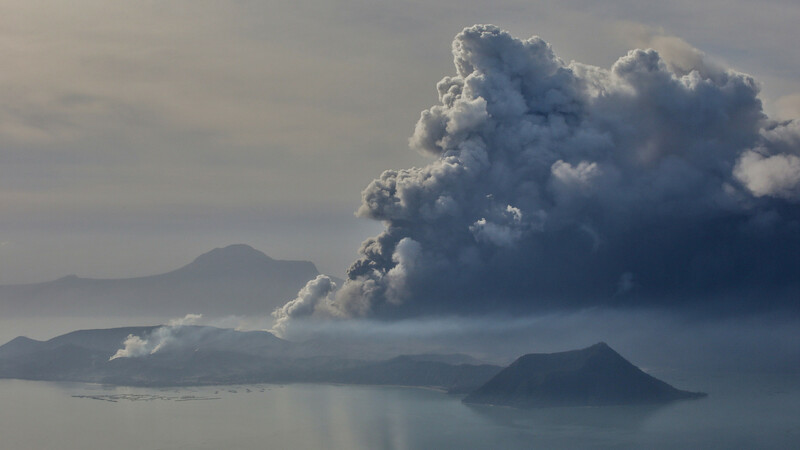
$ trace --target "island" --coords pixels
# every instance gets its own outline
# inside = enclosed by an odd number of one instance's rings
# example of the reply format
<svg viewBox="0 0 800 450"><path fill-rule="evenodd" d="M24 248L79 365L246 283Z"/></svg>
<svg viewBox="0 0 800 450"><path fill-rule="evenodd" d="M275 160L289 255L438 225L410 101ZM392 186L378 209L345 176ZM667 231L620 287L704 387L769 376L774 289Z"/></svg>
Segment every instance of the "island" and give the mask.
<svg viewBox="0 0 800 450"><path fill-rule="evenodd" d="M705 397L705 393L683 391L675 388L643 371L625 359L605 343L602 342L583 349L554 353L527 354L519 358L483 385L464 397L464 403L510 406L521 408L576 406L598 406L665 403L677 400Z"/></svg>

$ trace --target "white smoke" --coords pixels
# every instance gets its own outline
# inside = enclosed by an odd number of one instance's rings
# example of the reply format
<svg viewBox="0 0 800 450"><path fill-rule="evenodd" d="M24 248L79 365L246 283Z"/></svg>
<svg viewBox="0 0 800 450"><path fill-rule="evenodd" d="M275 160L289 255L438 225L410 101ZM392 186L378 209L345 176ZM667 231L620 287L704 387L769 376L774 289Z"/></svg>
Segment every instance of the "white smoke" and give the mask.
<svg viewBox="0 0 800 450"><path fill-rule="evenodd" d="M175 333L185 326L194 325L203 317L199 314L187 314L184 318L170 320L166 326L159 327L154 330L147 336L143 338L132 334L127 336L123 343L123 347L116 352L108 361L120 358L132 358L150 355L159 351L173 343L175 339Z"/></svg>
<svg viewBox="0 0 800 450"><path fill-rule="evenodd" d="M275 322L271 331L280 337L285 334L289 319L298 316L310 316L319 306L321 310L325 306L323 302L329 302L336 285L330 278L324 275L318 275L315 279L308 282L299 292L297 297L293 300L288 302L282 307L275 310L272 314L275 319Z"/></svg>
<svg viewBox="0 0 800 450"><path fill-rule="evenodd" d="M109 360L113 360L119 358L125 358L145 356L151 353L152 349L148 340L145 340L135 335L129 334L123 343L123 348L119 349Z"/></svg>

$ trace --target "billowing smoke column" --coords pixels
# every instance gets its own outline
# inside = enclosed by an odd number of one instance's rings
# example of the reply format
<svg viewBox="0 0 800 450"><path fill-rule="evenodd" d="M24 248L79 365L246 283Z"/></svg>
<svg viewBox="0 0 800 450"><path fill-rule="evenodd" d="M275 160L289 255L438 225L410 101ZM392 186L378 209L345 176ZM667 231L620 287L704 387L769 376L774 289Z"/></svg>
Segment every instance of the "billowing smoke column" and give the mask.
<svg viewBox="0 0 800 450"><path fill-rule="evenodd" d="M524 311L604 305L722 306L731 310L797 305L800 282L800 128L796 122L775 122L763 113L756 82L749 76L708 63L696 49L678 63L663 60L655 50L632 50L608 70L574 62L566 64L538 37L522 41L493 26L477 25L461 31L452 45L457 75L443 78L437 86L441 103L423 112L409 144L436 159L425 167L386 171L365 189L358 216L384 221L386 231L364 242L341 290L332 295L329 281L313 280L300 297L273 314L284 327L291 317L315 315L394 317Z"/></svg>

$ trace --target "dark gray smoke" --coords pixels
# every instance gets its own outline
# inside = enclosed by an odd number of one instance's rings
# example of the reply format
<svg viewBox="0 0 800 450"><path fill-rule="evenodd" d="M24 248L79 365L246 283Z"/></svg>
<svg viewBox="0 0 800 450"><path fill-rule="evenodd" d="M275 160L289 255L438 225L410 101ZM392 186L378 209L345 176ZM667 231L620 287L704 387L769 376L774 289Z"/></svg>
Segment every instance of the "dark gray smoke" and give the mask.
<svg viewBox="0 0 800 450"><path fill-rule="evenodd" d="M438 82L440 104L423 111L409 144L436 159L425 167L386 171L364 190L358 216L384 221L386 231L364 242L343 286L335 295L328 289L306 289L304 297L274 314L284 324L291 317L325 314L393 318L425 315L476 314L492 311L518 312L591 306L677 306L734 312L777 307L797 308L800 288L800 128L796 122L776 123L764 114L754 78L707 62L702 53L690 48L666 61L654 50L632 50L608 69L559 60L548 43L537 37L522 41L493 26L479 24L461 31L452 43L456 73Z"/></svg>

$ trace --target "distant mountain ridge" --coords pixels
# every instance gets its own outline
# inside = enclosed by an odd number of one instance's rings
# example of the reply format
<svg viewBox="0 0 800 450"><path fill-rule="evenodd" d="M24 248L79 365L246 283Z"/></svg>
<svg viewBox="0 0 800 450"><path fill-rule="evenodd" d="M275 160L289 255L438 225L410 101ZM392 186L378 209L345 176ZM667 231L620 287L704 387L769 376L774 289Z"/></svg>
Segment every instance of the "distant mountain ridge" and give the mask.
<svg viewBox="0 0 800 450"><path fill-rule="evenodd" d="M165 333L156 326L74 331L42 342L19 336L0 347L0 378L13 378L37 380L94 382L121 385L160 386L251 383L321 382L352 384L425 386L453 390L468 391L482 384L499 371L501 367L481 363L464 355L402 355L387 359L365 360L347 356L319 353L303 344L284 341L265 331L246 332L205 326L166 327ZM154 339L166 344L158 350L133 357L112 358L130 334L146 341ZM475 361L464 365L463 360Z"/></svg>
<svg viewBox="0 0 800 450"><path fill-rule="evenodd" d="M23 285L0 285L0 314L7 317L12 316L36 315L127 316L163 315L182 316L189 312L210 315L266 315L289 300L293 299L306 282L320 274L312 262L276 260L247 245L238 244L221 248L217 248L201 255L185 266L163 274L132 278L112 279L100 279L82 278L72 275L49 282Z"/></svg>
<svg viewBox="0 0 800 450"><path fill-rule="evenodd" d="M643 372L602 342L581 350L547 354L531 354L523 356L506 368L482 363L464 354L439 354L385 355L379 359L360 359L358 354L341 354L302 343L285 341L265 331L243 331L205 326L188 325L120 328L75 331L42 342L19 336L0 347L0 377L36 380L90 382L119 385L156 386L296 382L420 386L441 388L453 394L467 394L464 403L510 406L519 408L656 404L701 397L705 394L679 390ZM119 354L122 347L128 350L144 347L144 352Z"/></svg>

